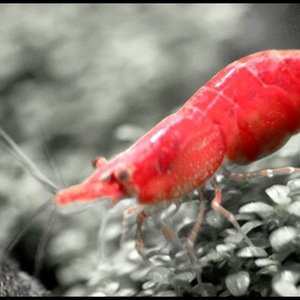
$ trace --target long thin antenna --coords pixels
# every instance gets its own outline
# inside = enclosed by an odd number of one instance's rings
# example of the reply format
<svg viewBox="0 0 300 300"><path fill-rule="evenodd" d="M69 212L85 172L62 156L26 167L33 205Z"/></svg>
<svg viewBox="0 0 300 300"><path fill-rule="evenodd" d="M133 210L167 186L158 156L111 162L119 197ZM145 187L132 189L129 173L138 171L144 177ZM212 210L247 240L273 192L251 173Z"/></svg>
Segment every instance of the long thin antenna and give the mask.
<svg viewBox="0 0 300 300"><path fill-rule="evenodd" d="M53 210L50 217L50 225L46 229L40 242L38 246L36 259L35 264L34 275L38 275L41 269L44 251L46 247L50 231L55 221L56 213L56 208L52 201L47 200L47 201L37 208L26 223L21 229L15 236L5 250L0 258L0 264L4 261L8 254L15 246L27 230L31 224L34 219L42 212L47 208L52 205L54 206ZM20 162L31 175L36 179L48 190L55 195L60 189L40 171L32 161L22 150L10 136L0 127L0 140L2 140L7 151Z"/></svg>
<svg viewBox="0 0 300 300"><path fill-rule="evenodd" d="M34 212L29 218L27 222L25 223L21 229L15 236L10 243L6 248L0 258L0 263L7 257L8 253L12 250L23 235L29 227L34 219L36 218L36 216L40 215L41 212L45 211L45 209L51 205L53 205L53 203L48 200L47 201L37 208Z"/></svg>
<svg viewBox="0 0 300 300"><path fill-rule="evenodd" d="M60 173L57 165L56 160L54 153L50 153L49 150L45 144L43 144L43 150L46 156L46 158L49 164L55 179L57 179L56 180L62 188L68 186L62 176L61 171Z"/></svg>
<svg viewBox="0 0 300 300"><path fill-rule="evenodd" d="M55 157L55 153L52 152L52 153L49 152L49 148L46 146L46 142L50 140L49 137L47 130L45 130L44 123L40 122L38 122L39 124L39 126L42 131L44 137L43 150L51 169L54 176L55 180L59 185L62 188L67 186L66 182L65 182L63 177L57 166L57 162Z"/></svg>
<svg viewBox="0 0 300 300"><path fill-rule="evenodd" d="M36 253L35 264L34 272L33 273L36 278L40 275L40 273L44 259L45 255L45 250L47 246L48 242L48 240L51 230L52 229L56 219L57 213L56 207L55 206L51 213L47 226L43 233L41 240L39 241L38 248Z"/></svg>
<svg viewBox="0 0 300 300"><path fill-rule="evenodd" d="M8 134L0 127L0 137L2 137L2 139L9 147L6 147L8 152L16 158L25 168L28 172L48 189L51 193L56 194L59 190L59 188L50 180L43 175L43 174L35 165ZM14 151L14 152L9 149L10 146Z"/></svg>

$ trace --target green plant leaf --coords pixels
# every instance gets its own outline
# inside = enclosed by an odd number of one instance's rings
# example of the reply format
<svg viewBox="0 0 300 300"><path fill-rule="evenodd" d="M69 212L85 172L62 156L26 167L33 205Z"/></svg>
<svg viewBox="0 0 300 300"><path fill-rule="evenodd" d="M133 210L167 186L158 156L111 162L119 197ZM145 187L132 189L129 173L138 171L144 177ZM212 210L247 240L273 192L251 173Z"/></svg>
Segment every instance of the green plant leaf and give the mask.
<svg viewBox="0 0 300 300"><path fill-rule="evenodd" d="M226 286L233 296L240 296L245 295L249 287L250 283L250 276L248 272L246 271L239 271L239 272L227 275L225 279Z"/></svg>

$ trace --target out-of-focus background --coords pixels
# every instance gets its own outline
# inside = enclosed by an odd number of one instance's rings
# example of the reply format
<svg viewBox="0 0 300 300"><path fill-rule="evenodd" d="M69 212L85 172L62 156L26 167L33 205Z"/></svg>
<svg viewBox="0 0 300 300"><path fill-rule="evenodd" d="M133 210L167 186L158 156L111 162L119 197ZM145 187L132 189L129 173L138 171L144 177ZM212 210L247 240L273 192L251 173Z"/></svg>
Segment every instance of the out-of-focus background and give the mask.
<svg viewBox="0 0 300 300"><path fill-rule="evenodd" d="M180 106L200 87L218 71L231 62L251 53L268 49L285 49L300 48L300 8L297 4L86 4L1 4L0 12L0 124L48 177L67 186L81 181L92 173L91 159L97 156L111 157L125 149L160 120ZM133 295L138 293L143 282L144 270L150 267L136 256L132 234L122 251L119 250L118 241L121 229L121 217L124 207L121 203L113 209L106 236L107 272L113 272L107 277L103 268L97 273L96 255L98 230L102 206L76 214L63 215L56 219L45 255L45 272L41 271L43 282L47 288L55 293L67 295ZM32 212L52 196L25 171L15 159L0 147L0 243L3 248L23 226ZM47 211L37 217L16 248L15 253L20 260L23 268L29 272L33 265L34 250L48 222ZM290 156L296 157L298 148L289 147L279 161L273 161L278 165L290 165ZM126 253L130 253L130 258L125 259ZM128 271L134 274L129 279Z"/></svg>

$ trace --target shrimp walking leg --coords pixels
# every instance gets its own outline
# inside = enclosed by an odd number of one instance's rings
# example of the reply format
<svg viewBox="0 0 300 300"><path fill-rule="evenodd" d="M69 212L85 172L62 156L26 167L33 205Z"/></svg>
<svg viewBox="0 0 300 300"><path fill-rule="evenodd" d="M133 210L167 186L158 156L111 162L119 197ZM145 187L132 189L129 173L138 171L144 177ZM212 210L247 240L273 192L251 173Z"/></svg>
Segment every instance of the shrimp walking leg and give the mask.
<svg viewBox="0 0 300 300"><path fill-rule="evenodd" d="M213 200L212 201L211 206L217 211L227 218L239 232L243 235L244 239L249 246L254 246L253 244L243 231L240 226L235 217L231 212L226 209L221 205L222 195L221 190L217 184L218 183L214 180L213 184L214 186L215 192L215 196Z"/></svg>
<svg viewBox="0 0 300 300"><path fill-rule="evenodd" d="M159 254L159 250L153 250L149 251L145 249L142 236L142 227L146 218L153 216L154 216L161 211L160 210L156 211L151 211L153 210L146 211L146 208L142 210L137 214L137 220L136 241L136 248L139 254L146 260L150 259L153 256ZM162 231L162 232L165 237L167 241L174 244L178 240L177 236L167 221L161 221ZM131 212L136 210L139 208L137 207L132 207L132 208Z"/></svg>
<svg viewBox="0 0 300 300"><path fill-rule="evenodd" d="M152 256L158 253L158 251L147 251L144 247L142 236L142 227L146 218L153 216L160 212L161 212L161 208L165 206L165 205L156 211L151 210L147 211L147 207L143 205L137 205L130 207L123 212L122 221L122 231L120 241L121 246L125 240L127 229L127 220L130 214L138 212L137 217L137 223L136 244L136 248L138 252L144 259L148 259ZM164 220L160 221L162 228L162 232L168 242L173 243L177 241L175 232L172 229L169 223ZM175 209L168 214L167 219L174 215L180 208L180 202L175 199Z"/></svg>
<svg viewBox="0 0 300 300"><path fill-rule="evenodd" d="M129 215L139 210L141 210L141 205L137 205L130 207L123 212L122 223L122 231L120 241L120 245L122 245L125 240L127 229L127 221L128 215Z"/></svg>
<svg viewBox="0 0 300 300"><path fill-rule="evenodd" d="M286 175L300 172L300 168L288 167L281 167L283 168L265 169L256 171L245 173L238 173L224 172L224 176L231 178L243 179L246 178L267 177L271 177L279 175Z"/></svg>
<svg viewBox="0 0 300 300"><path fill-rule="evenodd" d="M142 226L146 218L150 216L151 215L144 210L143 210L139 212L137 216L137 222L136 241L136 248L138 252L143 258L147 260L148 251L144 248L144 245L142 237Z"/></svg>
<svg viewBox="0 0 300 300"><path fill-rule="evenodd" d="M174 246L177 246L177 248L182 248L180 242L180 241L176 233L171 226L170 221L169 223L170 218L174 216L177 212L179 209L181 205L181 199L178 199L174 200L175 205L175 209L171 211L160 221L161 225L161 229L164 236L167 241Z"/></svg>
<svg viewBox="0 0 300 300"><path fill-rule="evenodd" d="M205 200L203 196L203 190L199 191L200 199L199 206L199 210L197 218L189 235L187 239L187 243L186 248L191 260L193 268L194 268L196 275L197 281L199 285L202 283L201 275L198 267L197 260L194 247L195 241L198 235L204 217L205 209Z"/></svg>

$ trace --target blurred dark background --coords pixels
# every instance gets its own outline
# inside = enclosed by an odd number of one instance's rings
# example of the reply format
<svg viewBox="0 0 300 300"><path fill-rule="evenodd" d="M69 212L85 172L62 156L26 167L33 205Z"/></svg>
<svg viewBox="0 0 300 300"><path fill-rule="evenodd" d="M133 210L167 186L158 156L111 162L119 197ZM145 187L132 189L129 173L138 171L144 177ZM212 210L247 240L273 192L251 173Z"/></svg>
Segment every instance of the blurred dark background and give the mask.
<svg viewBox="0 0 300 300"><path fill-rule="evenodd" d="M54 168L67 185L78 183L92 172L91 159L97 156L111 157L125 149L165 116L179 107L201 86L228 63L254 52L269 49L287 49L300 48L300 6L295 4L92 4L0 4L0 124L50 178L61 181L52 173L50 165L55 163ZM97 227L99 223L99 210L62 217L56 222L47 252L49 271L43 282L51 289L56 288L66 294L98 294L93 290L88 290L85 283L92 275L93 263L85 261L87 254L96 249ZM51 197L13 158L0 147L0 243L5 247L36 207ZM34 264L27 255L35 252L30 247L35 247L41 235L41 225L35 225L20 243L18 255L25 257L25 266ZM122 206L114 211L111 223L112 229L108 239L114 240L115 250L120 227ZM47 216L40 216L35 224L47 224ZM86 271L77 266L86 266ZM47 157L45 150L49 153L50 161Z"/></svg>

